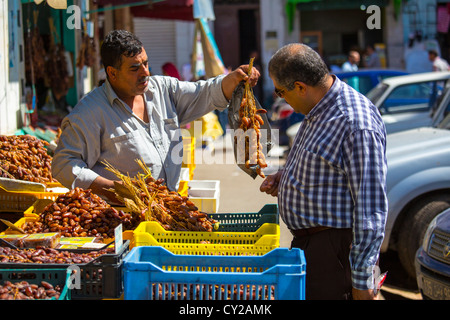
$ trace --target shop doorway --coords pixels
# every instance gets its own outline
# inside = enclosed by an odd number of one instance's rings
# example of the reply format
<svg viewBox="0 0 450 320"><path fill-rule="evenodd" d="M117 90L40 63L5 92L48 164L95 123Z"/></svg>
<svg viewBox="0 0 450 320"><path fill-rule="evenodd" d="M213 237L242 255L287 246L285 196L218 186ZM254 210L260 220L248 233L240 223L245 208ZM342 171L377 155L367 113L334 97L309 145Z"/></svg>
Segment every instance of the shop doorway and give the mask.
<svg viewBox="0 0 450 320"><path fill-rule="evenodd" d="M258 42L257 40L259 35L257 27L257 9L244 9L238 11L239 27L239 36L240 58L240 62L243 64L248 62L251 55L253 51L258 51Z"/></svg>

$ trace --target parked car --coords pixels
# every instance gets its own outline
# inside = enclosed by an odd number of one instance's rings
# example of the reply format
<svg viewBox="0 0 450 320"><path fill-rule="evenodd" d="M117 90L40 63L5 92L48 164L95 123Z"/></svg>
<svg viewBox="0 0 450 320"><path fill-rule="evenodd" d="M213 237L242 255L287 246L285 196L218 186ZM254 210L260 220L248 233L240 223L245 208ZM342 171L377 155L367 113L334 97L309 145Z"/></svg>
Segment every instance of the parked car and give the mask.
<svg viewBox="0 0 450 320"><path fill-rule="evenodd" d="M352 72L337 72L336 75L339 79L345 82L350 85L362 94L366 94L377 85L385 79L390 77L404 75L409 74L405 71L400 70L382 69L362 69Z"/></svg>
<svg viewBox="0 0 450 320"><path fill-rule="evenodd" d="M450 208L435 217L429 225L424 237L422 245L417 251L416 258L416 270L418 287L423 299L430 300L450 300Z"/></svg>
<svg viewBox="0 0 450 320"><path fill-rule="evenodd" d="M430 112L442 93L446 86L450 85L450 72L429 72L387 78L370 91L366 95L379 110L385 123L387 133L392 133L424 126L429 126L432 122L432 118Z"/></svg>
<svg viewBox="0 0 450 320"><path fill-rule="evenodd" d="M269 111L269 120L271 124L272 128L280 130L278 131L279 139L278 144L281 146L289 146L289 138L286 133L287 129L296 123L300 122L304 119L303 115L299 113L295 113L293 109L283 98L277 97L271 107Z"/></svg>
<svg viewBox="0 0 450 320"><path fill-rule="evenodd" d="M431 72L427 73L413 74L386 78L370 91L366 95L379 109L386 127L386 130L388 134L410 129L431 125L432 121L432 112L438 102L445 88L450 85L450 72ZM297 123L287 129L286 133L291 144L301 124Z"/></svg>
<svg viewBox="0 0 450 320"><path fill-rule="evenodd" d="M433 113L433 120L431 126L412 129L387 135L387 158L388 162L387 183L387 195L389 203L389 208L386 226L385 238L380 251L385 253L389 248L397 251L399 259L404 268L411 277L415 278L415 255L424 238L426 228L436 215L450 207L450 89L447 87L437 108Z"/></svg>

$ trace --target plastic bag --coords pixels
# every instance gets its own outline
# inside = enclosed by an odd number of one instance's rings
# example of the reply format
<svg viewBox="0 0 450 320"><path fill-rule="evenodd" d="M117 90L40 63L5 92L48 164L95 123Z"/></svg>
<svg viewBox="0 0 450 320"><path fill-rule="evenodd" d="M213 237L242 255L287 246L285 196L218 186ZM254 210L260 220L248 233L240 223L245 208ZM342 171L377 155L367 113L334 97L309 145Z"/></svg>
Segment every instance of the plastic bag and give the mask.
<svg viewBox="0 0 450 320"><path fill-rule="evenodd" d="M246 167L242 152L239 151L239 147L235 138L240 133L242 133L242 129L239 128L241 123L239 113L240 108L245 89L245 83L241 82L236 88L233 93L229 107L228 116L229 125L231 129L231 137L233 144L234 155L236 163L238 167L255 179L258 175L257 171L258 165L253 165L248 168ZM267 160L267 155L273 145L272 140L273 134L266 114L262 113L260 115L264 122L260 128L260 141L262 145L262 152ZM255 104L257 109L263 109L256 98L255 97Z"/></svg>

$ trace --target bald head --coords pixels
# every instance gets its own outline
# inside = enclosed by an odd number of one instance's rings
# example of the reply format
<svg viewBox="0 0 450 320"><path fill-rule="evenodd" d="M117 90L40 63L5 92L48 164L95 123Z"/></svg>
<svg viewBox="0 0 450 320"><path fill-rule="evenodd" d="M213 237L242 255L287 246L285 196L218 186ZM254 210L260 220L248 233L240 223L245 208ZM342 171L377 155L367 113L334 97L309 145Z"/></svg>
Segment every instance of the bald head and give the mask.
<svg viewBox="0 0 450 320"><path fill-rule="evenodd" d="M308 46L300 43L293 43L284 46L277 51L272 57L268 67L270 76L279 84L288 90L292 90L296 81L302 82L310 86L317 86L324 85L329 74L328 68L323 60L318 53Z"/></svg>
<svg viewBox="0 0 450 320"><path fill-rule="evenodd" d="M358 51L355 51L353 50L349 52L348 59L352 64L358 64L360 61L360 55Z"/></svg>

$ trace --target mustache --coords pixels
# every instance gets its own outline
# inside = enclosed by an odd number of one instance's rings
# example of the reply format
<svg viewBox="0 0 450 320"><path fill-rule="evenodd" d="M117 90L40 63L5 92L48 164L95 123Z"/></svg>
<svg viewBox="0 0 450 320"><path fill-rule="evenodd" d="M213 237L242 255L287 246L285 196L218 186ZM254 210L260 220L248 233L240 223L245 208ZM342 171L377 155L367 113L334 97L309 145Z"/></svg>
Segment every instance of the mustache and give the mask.
<svg viewBox="0 0 450 320"><path fill-rule="evenodd" d="M149 80L150 78L150 76L146 76L144 77L140 79L139 78L139 83L143 83Z"/></svg>

